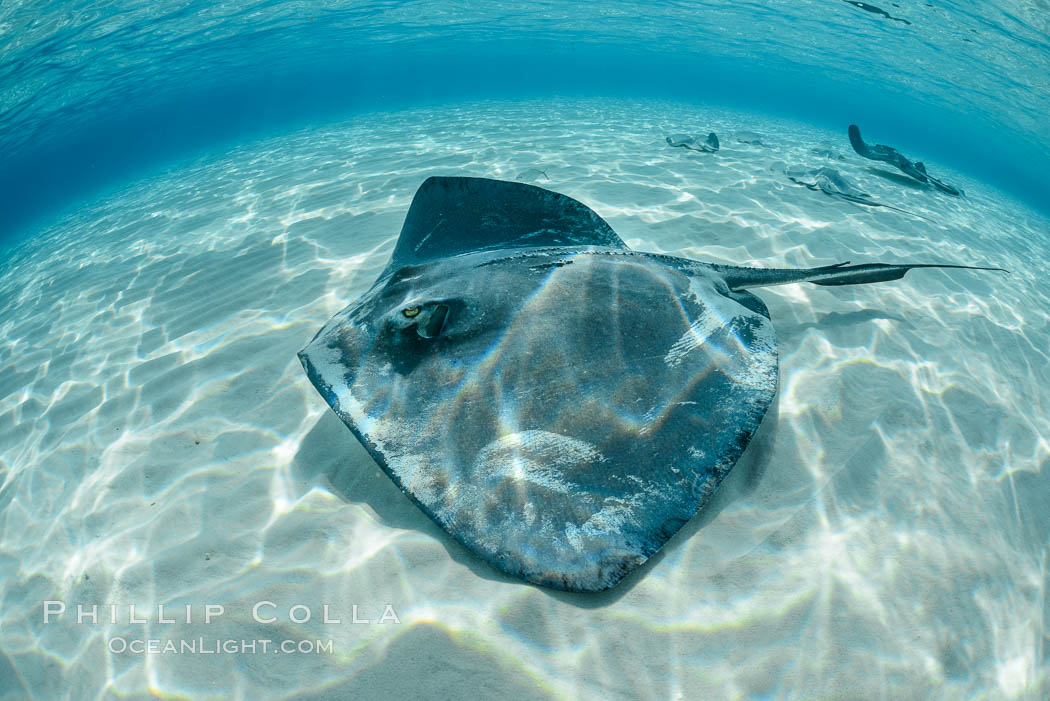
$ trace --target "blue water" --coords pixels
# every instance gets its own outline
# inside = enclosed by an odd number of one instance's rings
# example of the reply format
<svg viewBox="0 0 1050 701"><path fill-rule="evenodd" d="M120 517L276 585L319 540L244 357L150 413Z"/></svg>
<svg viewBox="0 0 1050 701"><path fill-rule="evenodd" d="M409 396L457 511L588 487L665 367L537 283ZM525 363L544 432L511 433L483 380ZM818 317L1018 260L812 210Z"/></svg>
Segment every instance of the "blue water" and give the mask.
<svg viewBox="0 0 1050 701"><path fill-rule="evenodd" d="M192 151L224 148L235 142L367 108L387 108L469 97L564 95L658 96L705 104L744 107L838 128L855 121L886 143L969 172L1047 209L1050 126L1048 10L1044 3L885 3L890 14L911 22L905 24L836 0L741 3L615 2L595 8L579 3L328 3L314 7L297 3L245 3L228 6L191 3L59 3L5 2L0 12L0 176L0 229L4 239L84 197Z"/></svg>
<svg viewBox="0 0 1050 701"><path fill-rule="evenodd" d="M879 2L880 12L843 0L701 3L697 2L37 3L3 0L0 20L0 699L534 698L538 699L937 698L1047 699L1050 688L1050 245L1050 5L1044 0L985 3ZM595 210L634 249L724 264L778 267L900 261L1001 266L1011 273L923 269L891 283L835 288L791 284L760 290L779 341L778 397L747 451L708 507L618 587L595 595L554 592L505 576L449 537L390 481L312 387L294 356L329 318L367 290L388 262L415 189L431 175L468 175L528 182L572 196ZM966 194L953 198L853 153L845 135L856 122L869 142L893 145ZM864 206L798 184L819 169L831 169L885 208ZM208 650L228 640L318 642L332 648L286 653ZM717 154L669 147L668 133L719 134ZM146 640L201 649L150 655L118 644ZM76 605L98 606L98 620L77 621ZM212 623L202 620L210 605L225 607Z"/></svg>

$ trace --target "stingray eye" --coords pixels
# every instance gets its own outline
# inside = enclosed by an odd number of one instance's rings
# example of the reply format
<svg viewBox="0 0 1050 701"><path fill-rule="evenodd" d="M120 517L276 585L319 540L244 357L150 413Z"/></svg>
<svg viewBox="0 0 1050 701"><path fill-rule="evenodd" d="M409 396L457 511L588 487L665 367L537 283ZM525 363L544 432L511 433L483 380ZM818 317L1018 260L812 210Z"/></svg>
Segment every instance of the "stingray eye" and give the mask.
<svg viewBox="0 0 1050 701"><path fill-rule="evenodd" d="M413 318L417 316L421 311L421 307L417 306L409 307L402 310L403 316L407 318Z"/></svg>

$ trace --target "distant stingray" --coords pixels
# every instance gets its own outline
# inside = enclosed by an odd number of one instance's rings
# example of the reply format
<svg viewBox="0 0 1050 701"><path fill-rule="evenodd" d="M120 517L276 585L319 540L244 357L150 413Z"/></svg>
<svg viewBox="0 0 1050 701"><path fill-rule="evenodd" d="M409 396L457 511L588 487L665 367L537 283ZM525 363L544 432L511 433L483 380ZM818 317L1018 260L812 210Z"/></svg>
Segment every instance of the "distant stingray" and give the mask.
<svg viewBox="0 0 1050 701"><path fill-rule="evenodd" d="M810 152L816 155L827 159L831 159L841 161L845 161L846 159L843 155L828 147L821 148L816 148L810 149Z"/></svg>
<svg viewBox="0 0 1050 701"><path fill-rule="evenodd" d="M700 141L699 137L686 134L676 134L666 137L666 142L673 147L680 147L703 152L715 152L719 150L719 141L715 132L710 132L704 141Z"/></svg>
<svg viewBox="0 0 1050 701"><path fill-rule="evenodd" d="M857 154L869 159L889 163L916 180L923 183L929 183L949 195L958 196L963 193L959 189L929 175L922 162L913 162L894 148L883 145L870 145L865 143L862 138L859 129L856 125L849 125L848 133L851 145Z"/></svg>
<svg viewBox="0 0 1050 701"><path fill-rule="evenodd" d="M802 282L833 286L895 281L914 268L963 268L958 265L847 263L804 269L755 268L702 262L630 249L600 216L576 199L531 185L476 178L431 177L416 192L390 261L370 289L327 322L299 355L310 382L393 481L451 536L498 569L533 583L570 591L599 591L611 587L660 549L711 497L746 448L773 399L778 383L777 341L767 307L749 289Z"/></svg>
<svg viewBox="0 0 1050 701"><path fill-rule="evenodd" d="M735 135L737 141L741 143L756 145L764 145L762 141L762 137L757 133L749 131L738 131Z"/></svg>
<svg viewBox="0 0 1050 701"><path fill-rule="evenodd" d="M802 166L793 166L785 170L785 174L791 181L813 190L818 190L830 196L870 207L881 207L907 214L934 223L931 219L893 206L877 202L854 185L837 170L826 167L822 167L815 169L806 169Z"/></svg>
<svg viewBox="0 0 1050 701"><path fill-rule="evenodd" d="M846 3L863 10L871 13L880 15L886 18L909 25L912 25L908 20L890 15L889 13L879 7L855 0L844 0Z"/></svg>

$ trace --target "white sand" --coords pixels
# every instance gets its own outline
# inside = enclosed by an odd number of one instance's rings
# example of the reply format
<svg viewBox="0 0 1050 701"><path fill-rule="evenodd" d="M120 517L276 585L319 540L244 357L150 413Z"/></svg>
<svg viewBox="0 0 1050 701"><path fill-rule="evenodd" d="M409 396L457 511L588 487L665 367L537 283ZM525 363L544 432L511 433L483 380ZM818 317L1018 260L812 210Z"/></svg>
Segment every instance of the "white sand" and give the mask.
<svg viewBox="0 0 1050 701"><path fill-rule="evenodd" d="M543 102L487 104L376 115L261 143L173 170L100 201L19 246L0 268L0 595L0 698L138 698L154 694L205 699L350 698L716 698L761 695L794 698L1038 698L1050 692L1046 561L1050 511L1050 290L1046 221L1005 196L930 162L929 171L966 188L964 200L890 181L849 150L845 134L671 103ZM370 285L387 260L415 188L429 174L513 177L528 170L533 182L578 198L600 212L632 247L722 262L804 267L840 261L1000 264L1013 274L918 270L899 282L840 289L798 285L762 290L778 332L782 362L780 400L719 498L645 567L607 595L567 595L530 587L504 577L455 544L390 483L310 386L294 355L327 319ZM133 654L106 651L116 638L333 640L331 654ZM835 167L875 198L939 222L853 205L792 184L782 170L793 164ZM713 155L668 148L664 134L718 131L723 150ZM360 618L376 619L390 603L401 623L349 624L354 603ZM65 600L71 609L57 621L43 623L43 600ZM100 604L99 624L76 624L75 604ZM278 623L253 622L252 605L274 601ZM159 623L158 603L179 620L190 603L194 622ZM223 604L227 613L207 626L202 621L205 604ZM311 622L289 623L289 607L311 606ZM764 145L739 143L734 132L760 133ZM842 161L814 155L813 148L832 148ZM150 621L130 625L128 604ZM323 603L342 624L320 622ZM110 603L122 605L117 624L108 623Z"/></svg>

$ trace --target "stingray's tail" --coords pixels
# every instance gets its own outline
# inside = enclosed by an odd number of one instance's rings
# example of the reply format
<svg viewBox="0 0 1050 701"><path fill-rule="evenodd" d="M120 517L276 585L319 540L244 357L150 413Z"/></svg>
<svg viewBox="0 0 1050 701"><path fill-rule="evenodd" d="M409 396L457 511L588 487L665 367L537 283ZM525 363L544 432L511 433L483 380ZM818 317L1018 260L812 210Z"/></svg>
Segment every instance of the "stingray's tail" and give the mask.
<svg viewBox="0 0 1050 701"><path fill-rule="evenodd" d="M855 202L862 205L873 207L880 207L918 218L933 224L938 224L938 222L922 215L890 205L873 201L874 200L853 197L846 195L838 195L844 199Z"/></svg>
<svg viewBox="0 0 1050 701"><path fill-rule="evenodd" d="M839 264L807 269L761 269L726 266L722 271L726 281L731 290L736 291L758 287L807 282L825 286L863 284L890 281L900 279L910 270L918 268L940 268L1001 271L1010 272L1002 268L943 264L911 264L899 265L878 263L851 265L847 261Z"/></svg>
<svg viewBox="0 0 1050 701"><path fill-rule="evenodd" d="M931 176L927 176L928 181L938 189L947 194L954 196L960 196L963 194L962 190L943 181L937 179Z"/></svg>

